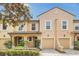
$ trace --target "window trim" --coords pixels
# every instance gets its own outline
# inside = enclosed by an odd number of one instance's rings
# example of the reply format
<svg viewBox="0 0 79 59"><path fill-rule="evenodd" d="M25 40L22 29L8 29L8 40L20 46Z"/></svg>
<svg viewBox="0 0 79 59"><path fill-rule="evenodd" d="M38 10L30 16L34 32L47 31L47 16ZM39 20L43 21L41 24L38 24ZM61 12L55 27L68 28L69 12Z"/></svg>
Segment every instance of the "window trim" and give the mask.
<svg viewBox="0 0 79 59"><path fill-rule="evenodd" d="M51 30L52 28L52 21L50 20L46 20L44 26L45 24L44 28L45 26L45 30ZM50 22L50 29L47 29L46 27L46 23L49 22Z"/></svg>
<svg viewBox="0 0 79 59"><path fill-rule="evenodd" d="M30 42L34 41L33 40L32 37L28 37L27 36L27 40ZM31 40L29 39L31 38Z"/></svg>
<svg viewBox="0 0 79 59"><path fill-rule="evenodd" d="M34 31L36 31L36 24L34 23L31 24L31 30ZM32 24L35 24L34 28L35 26L35 30L32 29L33 27L33 25Z"/></svg>
<svg viewBox="0 0 79 59"><path fill-rule="evenodd" d="M3 24L2 28L3 30L7 30L8 25L7 24Z"/></svg>
<svg viewBox="0 0 79 59"><path fill-rule="evenodd" d="M74 30L77 31L79 31L79 30L75 30L75 27L78 26L79 28L79 24L75 24L74 26Z"/></svg>
<svg viewBox="0 0 79 59"><path fill-rule="evenodd" d="M68 30L68 20L61 20L61 26L61 30ZM67 28L65 29L63 29L62 25L63 27L63 23L62 22L65 21L67 22Z"/></svg>
<svg viewBox="0 0 79 59"><path fill-rule="evenodd" d="M18 27L19 32L20 31L24 31L23 27L24 29L24 24L20 24ZM22 25L23 25L22 29L20 29Z"/></svg>

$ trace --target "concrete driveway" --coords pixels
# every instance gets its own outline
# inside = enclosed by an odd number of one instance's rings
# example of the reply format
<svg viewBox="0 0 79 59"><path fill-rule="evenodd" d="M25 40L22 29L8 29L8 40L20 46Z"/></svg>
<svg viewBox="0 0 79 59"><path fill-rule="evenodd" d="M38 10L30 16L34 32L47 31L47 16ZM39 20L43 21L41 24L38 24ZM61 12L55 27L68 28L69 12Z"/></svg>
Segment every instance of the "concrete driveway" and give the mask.
<svg viewBox="0 0 79 59"><path fill-rule="evenodd" d="M63 56L68 55L66 56L75 55L79 55L79 51L70 49L65 49L65 52L67 53L60 53L57 51L53 49L42 49L44 50L40 51L40 56L61 56L62 55Z"/></svg>
<svg viewBox="0 0 79 59"><path fill-rule="evenodd" d="M42 49L44 50L40 51L40 56L50 56L59 55L60 53L53 49Z"/></svg>
<svg viewBox="0 0 79 59"><path fill-rule="evenodd" d="M65 49L65 52L67 52L63 55L79 55L79 50L67 49Z"/></svg>

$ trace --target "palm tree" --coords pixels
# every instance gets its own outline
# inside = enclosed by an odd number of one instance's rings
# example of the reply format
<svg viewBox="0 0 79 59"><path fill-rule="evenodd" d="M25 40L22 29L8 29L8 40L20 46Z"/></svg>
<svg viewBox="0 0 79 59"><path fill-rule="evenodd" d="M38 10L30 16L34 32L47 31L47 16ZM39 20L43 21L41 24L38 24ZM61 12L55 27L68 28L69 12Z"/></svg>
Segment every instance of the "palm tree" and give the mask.
<svg viewBox="0 0 79 59"><path fill-rule="evenodd" d="M5 25L7 23L11 24L14 28L15 27L21 22L19 21L25 21L30 19L31 17L29 10L29 7L25 6L24 4L16 3L8 3L4 4L0 4L0 5L4 7L4 8L0 13L1 17L0 17L2 21L3 19L3 25Z"/></svg>

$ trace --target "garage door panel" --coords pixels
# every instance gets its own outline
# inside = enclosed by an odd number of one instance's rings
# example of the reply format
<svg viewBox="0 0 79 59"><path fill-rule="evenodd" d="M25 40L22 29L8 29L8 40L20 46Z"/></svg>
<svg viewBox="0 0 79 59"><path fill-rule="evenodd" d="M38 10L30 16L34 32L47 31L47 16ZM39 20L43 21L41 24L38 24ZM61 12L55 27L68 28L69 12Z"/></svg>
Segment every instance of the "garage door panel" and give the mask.
<svg viewBox="0 0 79 59"><path fill-rule="evenodd" d="M63 39L59 39L61 45L65 48L69 48L70 43L69 45L70 42L70 39L66 38L68 39L64 38Z"/></svg>
<svg viewBox="0 0 79 59"><path fill-rule="evenodd" d="M47 39L49 38L43 38L42 40L43 42L42 47L45 48L54 48L54 39L49 39L51 38Z"/></svg>

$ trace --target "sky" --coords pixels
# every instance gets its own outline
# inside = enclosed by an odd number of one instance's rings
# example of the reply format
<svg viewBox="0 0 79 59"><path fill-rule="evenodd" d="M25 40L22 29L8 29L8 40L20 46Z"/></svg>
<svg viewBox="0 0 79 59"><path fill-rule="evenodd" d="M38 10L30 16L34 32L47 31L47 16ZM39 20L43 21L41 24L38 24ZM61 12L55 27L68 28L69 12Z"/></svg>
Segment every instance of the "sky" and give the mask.
<svg viewBox="0 0 79 59"><path fill-rule="evenodd" d="M75 19L79 19L79 3L30 3L28 4L24 4L27 5L29 7L30 13L35 21L37 17L37 16L42 13L52 8L57 7L58 7L67 11L77 16L73 18ZM0 11L2 9L1 5L0 7Z"/></svg>
<svg viewBox="0 0 79 59"><path fill-rule="evenodd" d="M58 7L67 11L77 16L74 17L74 19L79 19L79 3L30 3L32 4L28 4L31 14L34 20L35 19L36 19L38 15L52 8L57 7Z"/></svg>

